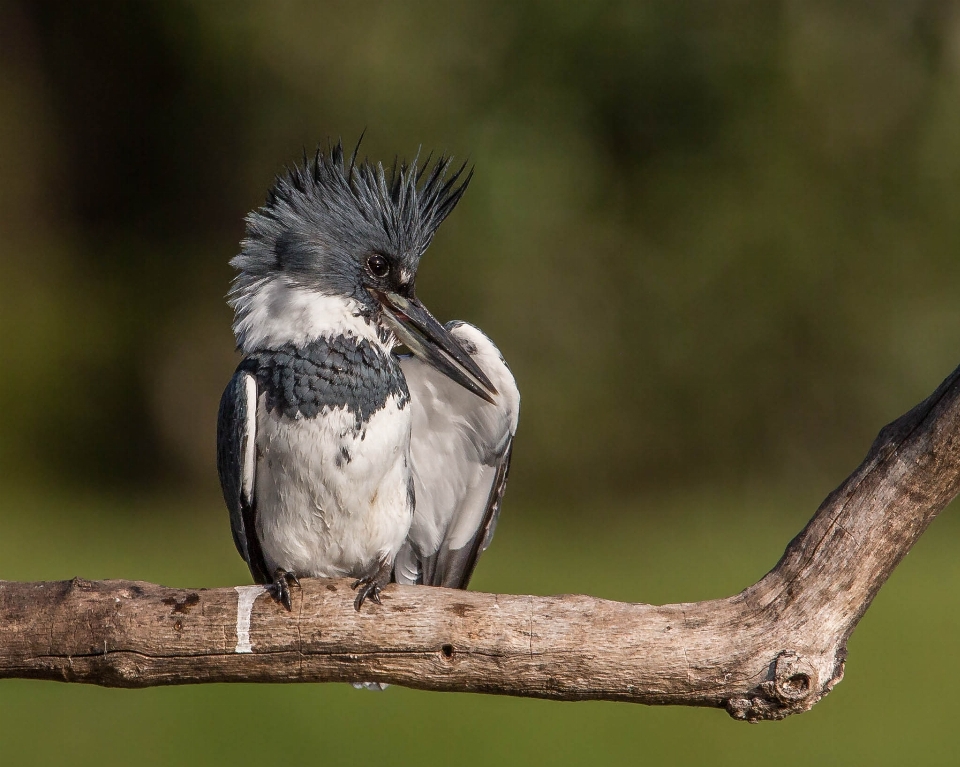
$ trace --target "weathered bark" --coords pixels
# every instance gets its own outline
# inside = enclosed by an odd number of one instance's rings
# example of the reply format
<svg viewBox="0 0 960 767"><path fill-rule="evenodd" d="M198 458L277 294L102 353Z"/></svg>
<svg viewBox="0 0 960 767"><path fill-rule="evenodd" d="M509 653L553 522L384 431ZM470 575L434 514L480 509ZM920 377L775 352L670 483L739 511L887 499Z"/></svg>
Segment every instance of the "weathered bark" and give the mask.
<svg viewBox="0 0 960 767"><path fill-rule="evenodd" d="M304 580L289 614L258 587L186 590L125 581L24 583L0 582L0 676L61 680L124 687L210 682L377 681L433 690L484 692L569 700L593 699L724 707L738 720L778 719L810 708L842 678L848 637L888 576L930 523L960 489L960 367L928 399L882 430L862 465L826 499L807 527L791 542L777 566L755 585L728 599L660 606L618 603L584 596L531 597L394 586L385 589L382 606L368 604L357 614L348 581Z"/></svg>

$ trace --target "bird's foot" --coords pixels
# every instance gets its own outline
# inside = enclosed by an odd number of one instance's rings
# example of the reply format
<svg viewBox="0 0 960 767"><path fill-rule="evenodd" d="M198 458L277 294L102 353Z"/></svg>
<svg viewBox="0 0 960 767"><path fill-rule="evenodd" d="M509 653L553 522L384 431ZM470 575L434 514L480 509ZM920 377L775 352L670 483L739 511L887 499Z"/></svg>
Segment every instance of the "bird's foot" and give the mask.
<svg viewBox="0 0 960 767"><path fill-rule="evenodd" d="M359 612L364 602L368 598L377 604L381 604L380 594L383 588L391 581L392 563L381 559L377 572L371 576L359 579L352 584L352 589L359 589L354 603L355 609Z"/></svg>
<svg viewBox="0 0 960 767"><path fill-rule="evenodd" d="M292 611L292 606L290 588L293 584L300 588L300 582L295 574L278 567L274 573L274 580L272 586L272 594L275 600L284 606L288 611Z"/></svg>

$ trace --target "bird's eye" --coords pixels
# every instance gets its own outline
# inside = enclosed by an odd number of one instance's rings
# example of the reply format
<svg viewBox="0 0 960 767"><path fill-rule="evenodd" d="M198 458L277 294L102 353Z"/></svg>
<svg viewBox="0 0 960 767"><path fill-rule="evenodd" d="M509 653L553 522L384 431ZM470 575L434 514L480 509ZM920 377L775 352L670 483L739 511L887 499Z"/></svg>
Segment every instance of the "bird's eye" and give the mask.
<svg viewBox="0 0 960 767"><path fill-rule="evenodd" d="M382 277L386 276L390 269L389 264L384 256L378 254L374 254L367 259L367 267L374 276L378 277Z"/></svg>

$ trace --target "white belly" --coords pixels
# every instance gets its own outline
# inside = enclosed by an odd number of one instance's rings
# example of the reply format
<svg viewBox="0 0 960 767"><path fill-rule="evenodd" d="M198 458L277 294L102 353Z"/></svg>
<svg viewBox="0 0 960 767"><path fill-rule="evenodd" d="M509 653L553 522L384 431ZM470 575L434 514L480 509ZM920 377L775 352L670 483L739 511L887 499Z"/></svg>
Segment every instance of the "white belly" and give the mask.
<svg viewBox="0 0 960 767"><path fill-rule="evenodd" d="M257 530L269 574L278 567L302 576L337 577L363 577L374 573L382 560L393 561L411 526L413 506L409 493L410 408L398 409L396 397L389 397L385 406L357 430L354 414L341 407L313 418L287 419L265 412L263 397L258 406L256 491Z"/></svg>

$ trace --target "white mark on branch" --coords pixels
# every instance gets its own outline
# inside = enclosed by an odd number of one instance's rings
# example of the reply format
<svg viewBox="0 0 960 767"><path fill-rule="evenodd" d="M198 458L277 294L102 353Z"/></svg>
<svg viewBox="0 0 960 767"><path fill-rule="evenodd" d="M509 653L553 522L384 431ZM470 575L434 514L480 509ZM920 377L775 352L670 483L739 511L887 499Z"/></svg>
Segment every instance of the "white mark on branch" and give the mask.
<svg viewBox="0 0 960 767"><path fill-rule="evenodd" d="M234 588L238 594L237 622L236 627L237 642L234 653L252 653L253 647L250 638L250 627L252 610L257 597L267 590L261 585L237 586Z"/></svg>

